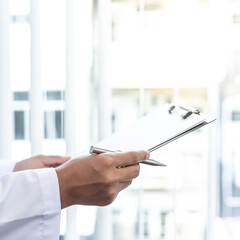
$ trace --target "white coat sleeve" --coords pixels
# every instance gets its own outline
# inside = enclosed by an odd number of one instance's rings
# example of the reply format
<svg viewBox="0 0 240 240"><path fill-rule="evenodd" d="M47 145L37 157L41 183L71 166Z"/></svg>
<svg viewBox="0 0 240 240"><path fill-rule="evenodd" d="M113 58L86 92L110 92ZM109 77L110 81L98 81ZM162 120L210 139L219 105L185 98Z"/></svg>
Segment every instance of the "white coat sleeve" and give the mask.
<svg viewBox="0 0 240 240"><path fill-rule="evenodd" d="M0 240L59 240L60 224L60 217L61 207L58 181L56 171L52 168L44 169L30 170L6 174L0 177Z"/></svg>
<svg viewBox="0 0 240 240"><path fill-rule="evenodd" d="M5 174L12 172L14 168L16 163L14 162L7 161L3 160L1 160L0 163L0 177Z"/></svg>

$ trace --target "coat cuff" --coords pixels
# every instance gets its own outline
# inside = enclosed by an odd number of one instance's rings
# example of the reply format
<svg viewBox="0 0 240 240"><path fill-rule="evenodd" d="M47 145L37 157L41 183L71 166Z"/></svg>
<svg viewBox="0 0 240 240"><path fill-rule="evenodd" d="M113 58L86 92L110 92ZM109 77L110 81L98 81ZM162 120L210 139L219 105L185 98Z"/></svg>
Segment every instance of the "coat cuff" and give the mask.
<svg viewBox="0 0 240 240"><path fill-rule="evenodd" d="M36 174L37 173L40 180L40 184L41 186L43 199L44 217L44 225L43 239L57 239L59 238L60 230L60 223L61 207L60 196L59 185L57 176L56 172L54 168L50 168L46 169L42 169L36 170Z"/></svg>
<svg viewBox="0 0 240 240"><path fill-rule="evenodd" d="M13 171L16 163L14 162L4 160L0 160L0 177Z"/></svg>

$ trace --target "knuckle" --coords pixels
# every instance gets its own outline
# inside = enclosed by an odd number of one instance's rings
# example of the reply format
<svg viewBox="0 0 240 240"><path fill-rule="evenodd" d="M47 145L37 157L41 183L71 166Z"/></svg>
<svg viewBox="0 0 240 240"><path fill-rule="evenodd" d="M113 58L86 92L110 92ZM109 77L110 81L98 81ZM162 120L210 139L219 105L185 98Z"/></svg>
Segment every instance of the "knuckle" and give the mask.
<svg viewBox="0 0 240 240"><path fill-rule="evenodd" d="M136 152L131 152L131 158L134 163L137 163L139 160L138 153Z"/></svg>
<svg viewBox="0 0 240 240"><path fill-rule="evenodd" d="M106 192L103 203L103 205L108 205L112 203L115 199L117 195L116 190L115 192L114 188L109 188Z"/></svg>
<svg viewBox="0 0 240 240"><path fill-rule="evenodd" d="M114 161L113 161L112 157L106 154L105 156L105 154L101 154L100 157L101 159L100 160L102 164L104 167L105 168L110 168L114 165Z"/></svg>
<svg viewBox="0 0 240 240"><path fill-rule="evenodd" d="M150 153L146 151L144 151L144 160L148 159L150 155Z"/></svg>
<svg viewBox="0 0 240 240"><path fill-rule="evenodd" d="M114 200L115 199L107 198L106 198L101 205L102 206L106 206L111 204Z"/></svg>
<svg viewBox="0 0 240 240"><path fill-rule="evenodd" d="M139 176L140 172L140 167L138 163L135 167L134 165L134 169L133 174L134 178L137 178Z"/></svg>
<svg viewBox="0 0 240 240"><path fill-rule="evenodd" d="M105 173L103 177L103 181L105 185L109 185L109 186L115 182L114 176L110 173Z"/></svg>
<svg viewBox="0 0 240 240"><path fill-rule="evenodd" d="M129 187L132 183L132 180L129 180L127 183L125 188Z"/></svg>
<svg viewBox="0 0 240 240"><path fill-rule="evenodd" d="M116 192L114 188L109 188L107 192L107 198L110 199L114 199L114 198L116 194Z"/></svg>
<svg viewBox="0 0 240 240"><path fill-rule="evenodd" d="M143 150L139 152L141 153L139 157L140 157L140 160L144 160L148 158L148 153L146 151Z"/></svg>
<svg viewBox="0 0 240 240"><path fill-rule="evenodd" d="M39 154L34 157L38 158L43 158L43 155L41 154Z"/></svg>
<svg viewBox="0 0 240 240"><path fill-rule="evenodd" d="M125 184L122 186L122 190L127 188L131 185L133 180L129 180L123 183Z"/></svg>

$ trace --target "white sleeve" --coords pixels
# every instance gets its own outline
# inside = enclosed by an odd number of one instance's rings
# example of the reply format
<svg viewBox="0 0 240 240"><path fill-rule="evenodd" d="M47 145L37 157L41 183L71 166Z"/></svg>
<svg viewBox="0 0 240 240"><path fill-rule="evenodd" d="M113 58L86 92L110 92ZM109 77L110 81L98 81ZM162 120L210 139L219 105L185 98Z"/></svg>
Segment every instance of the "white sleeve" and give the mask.
<svg viewBox="0 0 240 240"><path fill-rule="evenodd" d="M1 160L0 163L0 177L5 174L12 172L14 168L16 163L14 162L7 161L3 160Z"/></svg>
<svg viewBox="0 0 240 240"><path fill-rule="evenodd" d="M56 171L52 167L47 169L30 170L7 174L0 177L0 240L13 240L17 239L32 240L59 240L60 224L60 219L61 207L58 181Z"/></svg>

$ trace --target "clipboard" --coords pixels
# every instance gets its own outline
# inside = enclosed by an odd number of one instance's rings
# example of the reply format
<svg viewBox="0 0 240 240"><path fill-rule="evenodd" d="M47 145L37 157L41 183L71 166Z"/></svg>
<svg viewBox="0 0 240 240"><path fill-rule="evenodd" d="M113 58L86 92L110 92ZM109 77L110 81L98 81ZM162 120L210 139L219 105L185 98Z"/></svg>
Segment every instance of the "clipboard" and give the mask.
<svg viewBox="0 0 240 240"><path fill-rule="evenodd" d="M166 104L161 107L155 111L143 117L138 120L131 126L110 136L110 137L99 142L90 148L90 153L95 154L93 151L94 148L101 149L112 152L118 150L125 151L129 151L139 149L143 149L149 151L150 153L179 138L215 121L217 119L203 114L198 110L193 108L175 104ZM167 166L154 159L149 159L142 162L143 163L155 166ZM95 153L97 154L101 152ZM105 150L110 149L112 150Z"/></svg>

